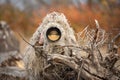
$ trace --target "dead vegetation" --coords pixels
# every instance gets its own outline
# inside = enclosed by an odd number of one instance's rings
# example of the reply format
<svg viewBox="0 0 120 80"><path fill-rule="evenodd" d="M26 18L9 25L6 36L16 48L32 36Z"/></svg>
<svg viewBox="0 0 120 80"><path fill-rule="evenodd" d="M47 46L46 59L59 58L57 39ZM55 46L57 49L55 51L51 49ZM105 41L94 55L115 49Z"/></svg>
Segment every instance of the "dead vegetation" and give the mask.
<svg viewBox="0 0 120 80"><path fill-rule="evenodd" d="M55 45L55 47L57 47L60 49L68 48L70 51L69 50L70 55L65 55L61 54L62 52L59 55L58 53L52 54L47 54L51 52L49 52L44 50L43 46L36 46L33 42L33 44L28 43L32 48L32 50L33 48L35 52L36 53L31 56L28 56L32 54L25 55L29 57L26 57L32 60L32 58L31 57L35 58L35 61L30 64L27 62L25 62L27 66L26 71L15 68L10 67L8 68L0 68L0 74L4 74L9 75L23 77L29 77L29 80L71 80L119 80L120 78L120 58L118 48L119 50L120 44L118 43L117 45L116 42L120 36L120 33L113 38L110 37L110 34L106 33L99 25L97 21L98 20L95 20L96 24L96 29L91 29L88 27L87 27L82 31L78 33L77 34L77 43L78 45L71 44L62 46L60 45ZM36 71L37 69L34 68L39 67L40 70ZM41 65L36 65L34 62L35 62ZM33 68L31 70L31 66L32 64ZM73 52L77 51L76 52L76 53ZM85 56L82 55L85 54ZM19 80L21 78L17 79Z"/></svg>
<svg viewBox="0 0 120 80"><path fill-rule="evenodd" d="M37 77L36 80L119 80L120 78L120 58L118 50L120 46L120 44L115 44L115 42L120 36L120 34L119 34L113 38L110 39L110 35L107 33L102 29L101 28L98 23L97 20L95 20L96 24L96 29L90 29L87 27L82 31L79 33L77 33L78 40L77 40L79 45L67 45L63 46L57 45L55 45L60 47L58 48L63 48L67 47L68 48L72 48L71 53L71 55L67 56L68 55L54 54L47 54L50 53L46 51L46 52L44 51L42 46L32 46L35 50L35 55L42 54L38 56L44 58L45 63L47 63L47 65L43 68L39 74L40 75L38 79ZM76 50L78 52L74 54L73 54L72 50ZM83 54L87 54L85 56L81 55ZM105 48L105 49L102 48L106 47ZM44 53L41 53L42 52Z"/></svg>
<svg viewBox="0 0 120 80"><path fill-rule="evenodd" d="M79 38L78 41L81 45L80 41L85 42L85 44L81 46L82 45L76 46L77 45L72 45L60 46L63 47L71 47L78 50L78 52L81 51L86 53L89 56L83 57L82 56L82 55L67 56L58 54L46 54L48 53L47 51L45 55L45 53L40 56L43 56L49 64L43 69L41 73L45 78L45 80L47 79L52 80L54 79L59 80L82 80L80 79L87 80L119 80L120 78L120 62L118 62L120 58L120 57L118 54L119 45L118 44L114 44L117 38L120 37L120 33L111 40L107 39L109 38L109 34L106 34L104 30L101 29L97 21L96 22L96 26L97 26L96 30L89 30L87 26L82 32L78 33ZM107 53L105 54L102 53L100 49L104 46L106 46ZM38 47L34 47L36 51L37 52L39 53ZM59 70L58 66L62 68L64 66L63 70L61 69ZM55 68L57 65L57 70L54 70ZM52 71L52 73L50 72L49 74L49 71ZM54 76L54 77L51 76L55 75ZM84 32L84 36L83 34ZM78 54L80 53L76 53ZM81 36L83 37L80 37Z"/></svg>
<svg viewBox="0 0 120 80"><path fill-rule="evenodd" d="M8 24L4 21L0 21L0 80L19 80L24 78L26 76L22 73L24 73L24 71L21 71L23 70L19 68L17 63L22 60L22 57L19 50L19 42L16 38L13 32L10 28Z"/></svg>

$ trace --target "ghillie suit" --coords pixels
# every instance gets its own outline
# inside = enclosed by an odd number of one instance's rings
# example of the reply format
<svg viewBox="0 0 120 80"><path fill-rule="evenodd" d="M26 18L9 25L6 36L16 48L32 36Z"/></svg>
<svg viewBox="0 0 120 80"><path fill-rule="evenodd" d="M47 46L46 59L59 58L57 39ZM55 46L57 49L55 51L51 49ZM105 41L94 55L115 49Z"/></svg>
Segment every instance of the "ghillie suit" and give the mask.
<svg viewBox="0 0 120 80"><path fill-rule="evenodd" d="M14 34L7 23L4 21L0 21L0 80L13 80L20 79L20 76L19 78L18 73L20 70L17 66L18 66L17 63L17 62L21 60L21 55L18 53L20 53L19 50L19 41L16 39ZM18 68L18 72L17 71Z"/></svg>
<svg viewBox="0 0 120 80"><path fill-rule="evenodd" d="M49 64L46 59L46 58L41 55L44 54L42 55L47 54L57 54L69 56L70 56L74 55L72 53L76 50L72 50L72 48L62 48L61 46L69 45L69 44L73 45L77 45L76 38L75 40L74 32L68 23L66 18L65 17L62 13L52 12L54 13L51 13L46 16L41 24L33 35L31 39L30 40L30 44L34 45L35 46L42 46L41 51L41 53L37 53L34 48L30 45L27 50L25 54L24 61L26 66L25 66L28 72L29 78L31 80L58 80L66 77L63 77L65 73L61 72L64 70L65 67L61 66L61 69L59 66L58 68L60 68L59 75L56 71L55 73L55 70L56 69L57 70L55 67L55 65L53 65L54 67L52 68L51 69L52 70L47 72L52 74L50 74L50 75L44 72L44 68ZM59 39L54 41L50 40L49 41L48 34L49 36L49 31L52 30L52 29L58 31L58 33ZM49 78L44 76L49 76L50 79L47 79ZM59 79L59 76L62 76L62 78L60 77ZM56 67L57 67L57 64L56 66ZM54 31L53 32L54 34ZM63 67L63 70L62 69ZM67 68L66 69L67 71Z"/></svg>

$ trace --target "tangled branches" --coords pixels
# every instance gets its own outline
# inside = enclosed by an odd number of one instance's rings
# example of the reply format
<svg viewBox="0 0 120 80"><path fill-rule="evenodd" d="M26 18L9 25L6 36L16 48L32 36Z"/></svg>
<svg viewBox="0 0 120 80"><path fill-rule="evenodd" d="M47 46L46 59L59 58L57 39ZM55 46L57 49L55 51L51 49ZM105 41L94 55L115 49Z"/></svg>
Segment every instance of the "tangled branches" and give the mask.
<svg viewBox="0 0 120 80"><path fill-rule="evenodd" d="M52 80L50 79L65 80L82 80L80 79L89 80L119 80L120 78L120 68L119 70L120 63L119 61L120 57L118 54L119 45L114 44L116 40L119 36L119 34L116 36L110 41L108 41L108 36L103 29L100 28L98 23L96 20L97 28L96 30L88 30L88 27L87 27L81 32L77 34L78 36L79 34L78 41L80 44L79 46L73 45L66 45L64 46L56 45L61 47L58 48L66 48L64 47L71 48L77 50L78 54L77 52L75 55L68 56L59 54L46 54L50 52L45 52L41 49L43 48L38 46L33 46L35 50L37 55L44 57L47 63L46 68L45 66L41 72L41 77L45 77L41 79L47 79ZM107 47L103 50L106 50L106 53L101 53L103 52L102 50L104 46ZM83 53L88 54L86 57L83 57L82 55ZM82 46L80 42L84 42L85 44L83 45ZM39 52L40 54L42 50L45 53L43 53L39 55ZM109 46L110 44L110 48Z"/></svg>
<svg viewBox="0 0 120 80"><path fill-rule="evenodd" d="M95 30L93 29L89 29L88 26L82 31L78 33L77 34L77 44L79 45L71 45L73 44L65 45L57 45L59 44L54 45L53 50L56 49L60 49L59 51L61 50L61 52L60 52L54 51L54 54L49 54L50 52L45 49L44 50L44 46L42 46L34 44L28 43L24 38L23 40L27 42L32 48L28 49L34 49L35 52L28 53L27 58L29 58L27 64L26 64L28 68L26 68L26 70L19 69L16 67L12 67L0 68L0 74L9 75L15 77L17 76L21 78L25 77L25 80L29 75L29 80L119 80L120 78L120 56L118 55L119 53L120 43L116 44L116 40L118 40L120 36L120 33L112 39L110 39L108 34L102 29L100 27L96 19L96 24L97 28ZM66 49L66 52L69 52L69 55L64 55L64 49ZM30 59L31 61L32 62L28 63ZM4 60L4 58L2 59L1 57L1 60ZM82 55L87 54L84 56ZM8 77L6 80L9 79Z"/></svg>

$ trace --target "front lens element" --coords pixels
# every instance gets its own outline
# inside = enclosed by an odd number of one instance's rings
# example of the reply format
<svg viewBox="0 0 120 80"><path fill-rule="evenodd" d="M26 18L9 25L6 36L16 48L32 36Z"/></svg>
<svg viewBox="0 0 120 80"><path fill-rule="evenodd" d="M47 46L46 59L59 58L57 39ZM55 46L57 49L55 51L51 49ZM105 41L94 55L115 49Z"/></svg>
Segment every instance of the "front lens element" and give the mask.
<svg viewBox="0 0 120 80"><path fill-rule="evenodd" d="M52 27L47 30L47 34L46 35L49 40L53 42L58 41L61 37L61 33L59 29L55 27Z"/></svg>

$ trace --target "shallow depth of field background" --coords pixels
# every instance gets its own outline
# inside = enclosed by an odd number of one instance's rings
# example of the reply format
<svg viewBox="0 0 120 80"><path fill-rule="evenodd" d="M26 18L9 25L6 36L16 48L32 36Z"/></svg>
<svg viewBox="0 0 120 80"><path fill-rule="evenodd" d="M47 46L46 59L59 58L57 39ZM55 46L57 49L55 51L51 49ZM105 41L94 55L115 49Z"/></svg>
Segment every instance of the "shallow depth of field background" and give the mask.
<svg viewBox="0 0 120 80"><path fill-rule="evenodd" d="M15 33L17 37L21 43L21 52L23 52L27 44L21 39L17 33L19 32L20 33L29 41L29 39L35 31L43 19L46 15L47 14L53 11L57 11L63 13L64 13L68 20L70 25L71 25L76 32L78 32L85 28L88 24L91 28L95 28L95 24L94 20L96 19L98 20L101 27L101 28L105 29L108 33L113 33L114 36L120 32L120 0L0 0L0 20L4 20L5 21L9 24L11 28Z"/></svg>

